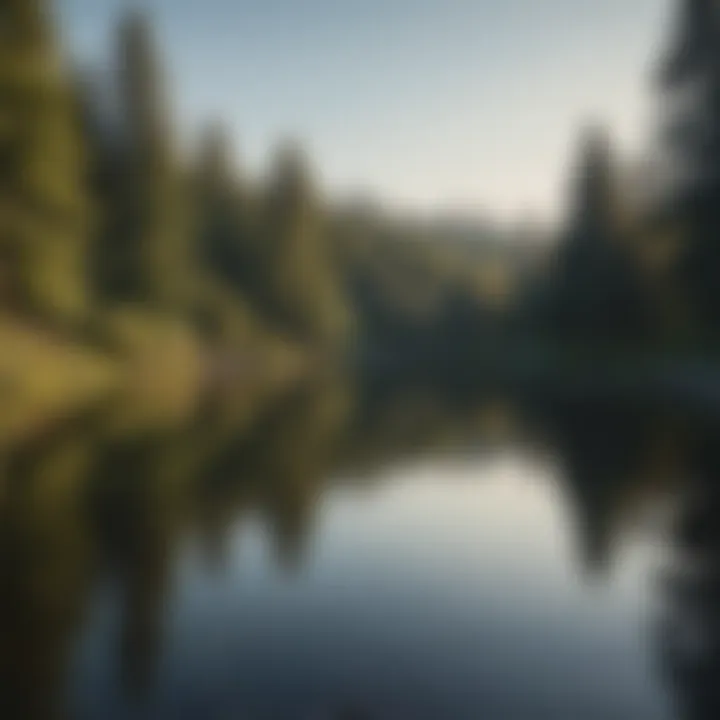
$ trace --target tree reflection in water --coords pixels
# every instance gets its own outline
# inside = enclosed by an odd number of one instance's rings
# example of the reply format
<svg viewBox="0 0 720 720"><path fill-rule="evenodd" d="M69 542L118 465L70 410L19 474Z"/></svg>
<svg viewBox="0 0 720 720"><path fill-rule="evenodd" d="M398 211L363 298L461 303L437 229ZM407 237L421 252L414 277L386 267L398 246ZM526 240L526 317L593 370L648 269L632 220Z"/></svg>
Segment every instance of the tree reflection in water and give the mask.
<svg viewBox="0 0 720 720"><path fill-rule="evenodd" d="M662 630L661 656L679 700L682 720L718 717L719 678L720 496L714 479L720 466L711 431L654 408L595 406L492 393L441 393L437 389L361 386L345 377L330 377L293 390L245 413L218 404L197 420L179 419L175 427L121 433L98 416L60 428L47 437L6 451L0 511L0 597L2 717L50 719L66 717L67 686L76 640L94 588L105 578L118 587L121 621L115 649L125 699L142 707L155 693L173 574L184 539L197 537L208 568L222 575L229 561L228 539L244 516L260 517L274 538L277 564L291 572L301 567L319 501L330 484L374 477L373 470L421 455L489 454L495 449L535 446L559 458L561 489L575 520L579 565L592 573L609 572L613 555L625 531L640 524L641 510L675 483L693 494L674 540L683 561L664 589L670 600Z"/></svg>

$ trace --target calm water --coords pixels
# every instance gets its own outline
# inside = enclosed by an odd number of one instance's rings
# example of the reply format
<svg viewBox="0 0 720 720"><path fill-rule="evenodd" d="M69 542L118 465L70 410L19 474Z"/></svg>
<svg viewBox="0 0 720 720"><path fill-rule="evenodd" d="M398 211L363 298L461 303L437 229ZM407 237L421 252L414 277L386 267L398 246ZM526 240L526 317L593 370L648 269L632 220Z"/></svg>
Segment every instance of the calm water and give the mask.
<svg viewBox="0 0 720 720"><path fill-rule="evenodd" d="M368 393L339 380L300 390L244 417L212 407L202 419L155 431L116 427L98 415L6 453L0 510L0 678L2 718L394 719L584 719L680 720L715 717L720 615L715 567L720 567L713 474L716 462L713 423L658 411L518 401L495 397L450 399L428 392Z"/></svg>

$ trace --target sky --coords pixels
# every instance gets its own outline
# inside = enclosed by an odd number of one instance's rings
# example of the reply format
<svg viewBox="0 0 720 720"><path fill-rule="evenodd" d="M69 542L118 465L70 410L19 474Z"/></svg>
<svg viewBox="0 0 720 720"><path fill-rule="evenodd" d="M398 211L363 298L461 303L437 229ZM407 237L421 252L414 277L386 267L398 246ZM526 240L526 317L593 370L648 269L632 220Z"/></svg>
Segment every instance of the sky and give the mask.
<svg viewBox="0 0 720 720"><path fill-rule="evenodd" d="M362 193L406 208L455 210L501 218L530 217L552 220L561 215L568 169L582 126L595 121L608 126L619 152L630 157L641 151L653 129L652 63L668 38L668 23L676 0L144 0L55 0L66 46L81 60L111 67L114 22L125 7L146 6L154 19L167 70L183 146L188 149L205 123L218 117L232 130L239 166L252 175L264 172L276 142L289 137L303 142L326 192L338 197Z"/></svg>

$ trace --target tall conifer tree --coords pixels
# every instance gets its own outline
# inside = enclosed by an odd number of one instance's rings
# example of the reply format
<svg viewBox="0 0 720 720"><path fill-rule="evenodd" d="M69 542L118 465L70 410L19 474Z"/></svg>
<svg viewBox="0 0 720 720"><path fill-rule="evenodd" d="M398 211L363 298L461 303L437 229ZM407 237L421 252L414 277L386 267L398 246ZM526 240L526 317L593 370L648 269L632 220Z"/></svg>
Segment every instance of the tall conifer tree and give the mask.
<svg viewBox="0 0 720 720"><path fill-rule="evenodd" d="M268 193L266 211L267 233L266 262L270 275L269 286L280 309L295 331L314 341L332 343L342 338L347 331L349 323L348 309L340 284L319 201L303 155L294 146L286 145L277 154L273 179Z"/></svg>
<svg viewBox="0 0 720 720"><path fill-rule="evenodd" d="M123 216L122 236L116 240L125 245L124 259L125 291L131 298L148 301L158 308L171 311L181 309L186 300L190 267L189 217L185 200L183 181L176 158L162 78L153 38L146 18L134 11L121 23L119 37L119 72L123 116L121 126L125 160L124 181L121 185Z"/></svg>
<svg viewBox="0 0 720 720"><path fill-rule="evenodd" d="M42 0L4 0L0 9L0 94L2 110L0 117L0 302L58 325L67 326L81 322L87 308L87 282L85 267L88 209L83 180L83 152L74 98L53 38L45 4Z"/></svg>
<svg viewBox="0 0 720 720"><path fill-rule="evenodd" d="M646 309L637 271L627 250L620 225L614 166L608 137L602 129L594 127L586 131L581 142L578 169L573 181L568 225L558 249L556 271L553 275L548 307L551 325L558 333L593 343L638 341L640 331L645 329Z"/></svg>
<svg viewBox="0 0 720 720"><path fill-rule="evenodd" d="M661 77L670 115L666 130L666 150L676 175L670 200L671 212L685 234L685 250L679 266L680 282L685 288L693 311L705 334L716 334L720 325L720 4L715 0L683 0L672 49L663 63Z"/></svg>

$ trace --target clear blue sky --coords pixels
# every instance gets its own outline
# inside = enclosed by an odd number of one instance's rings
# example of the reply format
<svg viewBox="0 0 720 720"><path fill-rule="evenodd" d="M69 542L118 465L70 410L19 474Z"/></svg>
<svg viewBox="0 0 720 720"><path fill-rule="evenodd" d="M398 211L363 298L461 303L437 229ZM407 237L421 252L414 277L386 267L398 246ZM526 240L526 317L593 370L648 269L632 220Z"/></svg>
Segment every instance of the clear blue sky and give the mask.
<svg viewBox="0 0 720 720"><path fill-rule="evenodd" d="M620 148L630 152L641 144L650 129L651 99L648 74L660 42L665 41L671 0L148 0L134 4L151 8L172 81L173 98L185 142L204 120L220 115L233 130L241 159L255 173L278 138L289 135L301 138L312 155L325 186L335 194L363 188L391 202L414 205L474 208L506 217L527 212L553 218L561 199L566 165L580 125L590 117L609 124ZM113 20L127 3L122 0L56 0L65 38L80 57L110 62Z"/></svg>

